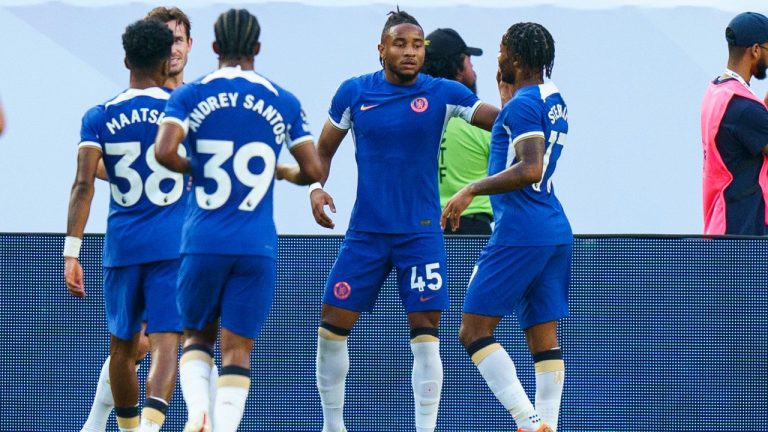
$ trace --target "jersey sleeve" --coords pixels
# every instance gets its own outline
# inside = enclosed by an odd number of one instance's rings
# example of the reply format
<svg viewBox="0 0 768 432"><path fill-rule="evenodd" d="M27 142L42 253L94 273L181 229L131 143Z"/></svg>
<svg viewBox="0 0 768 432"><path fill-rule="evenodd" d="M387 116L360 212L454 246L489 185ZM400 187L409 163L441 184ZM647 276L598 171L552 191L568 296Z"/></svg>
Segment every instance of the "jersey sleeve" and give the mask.
<svg viewBox="0 0 768 432"><path fill-rule="evenodd" d="M329 119L336 128L346 130L350 129L352 125L351 114L351 109L356 87L354 81L350 79L341 84L341 85L332 99L331 106L329 110Z"/></svg>
<svg viewBox="0 0 768 432"><path fill-rule="evenodd" d="M482 103L474 93L466 86L456 81L448 80L441 80L441 87L440 92L446 96L448 113L448 117L459 117L470 123L477 109Z"/></svg>
<svg viewBox="0 0 768 432"><path fill-rule="evenodd" d="M742 143L751 154L756 155L762 153L764 148L768 145L768 111L763 106L756 102L748 99L735 97L733 102L742 104L742 109L736 127L732 130L740 143Z"/></svg>
<svg viewBox="0 0 768 432"><path fill-rule="evenodd" d="M542 121L541 105L533 103L530 99L522 98L513 98L504 109L505 113L503 124L511 138L511 145L514 146L518 142L524 139L537 136L544 138L544 128Z"/></svg>
<svg viewBox="0 0 768 432"><path fill-rule="evenodd" d="M194 92L191 85L186 84L173 91L165 107L165 114L161 124L168 123L175 124L182 128L186 137L189 127L189 116L192 110L194 102L193 100Z"/></svg>
<svg viewBox="0 0 768 432"><path fill-rule="evenodd" d="M83 117L81 126L79 148L95 148L102 151L101 138L101 134L99 130L99 125L104 123L104 111L102 106L90 108Z"/></svg>
<svg viewBox="0 0 768 432"><path fill-rule="evenodd" d="M293 119L290 120L287 126L286 137L286 146L291 149L300 144L310 141L314 139L310 131L310 128L304 111L298 99L291 95L296 106L296 114Z"/></svg>

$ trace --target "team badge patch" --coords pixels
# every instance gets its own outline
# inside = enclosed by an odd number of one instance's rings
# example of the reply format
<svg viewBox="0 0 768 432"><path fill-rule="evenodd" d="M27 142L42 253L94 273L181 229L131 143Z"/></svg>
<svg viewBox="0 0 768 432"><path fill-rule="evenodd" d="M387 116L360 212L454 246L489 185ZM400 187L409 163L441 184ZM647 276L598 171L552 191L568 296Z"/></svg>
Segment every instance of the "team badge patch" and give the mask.
<svg viewBox="0 0 768 432"><path fill-rule="evenodd" d="M427 110L429 104L427 99L423 97L420 97L413 100L410 105L413 111L419 113L423 112Z"/></svg>
<svg viewBox="0 0 768 432"><path fill-rule="evenodd" d="M336 298L340 300L346 300L350 296L351 292L351 286L346 282L342 281L335 284L333 289L333 293Z"/></svg>

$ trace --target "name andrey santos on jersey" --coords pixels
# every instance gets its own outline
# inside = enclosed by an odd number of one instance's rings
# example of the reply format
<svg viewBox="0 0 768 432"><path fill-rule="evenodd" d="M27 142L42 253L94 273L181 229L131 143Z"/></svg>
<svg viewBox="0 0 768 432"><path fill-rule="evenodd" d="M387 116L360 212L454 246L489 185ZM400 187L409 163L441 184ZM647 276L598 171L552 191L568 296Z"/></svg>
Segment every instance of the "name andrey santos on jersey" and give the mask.
<svg viewBox="0 0 768 432"><path fill-rule="evenodd" d="M239 96L239 92L231 93L222 92L215 96L211 96L199 102L195 108L191 112L189 118L189 127L195 133L207 115L214 111L219 109L237 107ZM241 107L259 113L272 126L274 134L276 138L276 144L282 144L285 139L285 133L286 128L283 116L271 105L267 105L263 99L256 99L256 97L250 94L246 94L242 101Z"/></svg>

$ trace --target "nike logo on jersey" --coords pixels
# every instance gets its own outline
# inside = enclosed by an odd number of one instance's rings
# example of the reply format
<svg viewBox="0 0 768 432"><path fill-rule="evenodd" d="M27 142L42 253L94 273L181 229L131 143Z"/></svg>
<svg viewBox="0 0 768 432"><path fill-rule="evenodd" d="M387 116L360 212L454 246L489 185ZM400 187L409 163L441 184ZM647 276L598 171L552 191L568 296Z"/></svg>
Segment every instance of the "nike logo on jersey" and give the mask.
<svg viewBox="0 0 768 432"><path fill-rule="evenodd" d="M377 104L373 105L367 105L363 104L360 106L360 110L362 111L366 111L368 110L376 107L380 105Z"/></svg>
<svg viewBox="0 0 768 432"><path fill-rule="evenodd" d="M430 300L435 297L435 295L429 296L425 296L423 295L419 297L420 302L426 302Z"/></svg>

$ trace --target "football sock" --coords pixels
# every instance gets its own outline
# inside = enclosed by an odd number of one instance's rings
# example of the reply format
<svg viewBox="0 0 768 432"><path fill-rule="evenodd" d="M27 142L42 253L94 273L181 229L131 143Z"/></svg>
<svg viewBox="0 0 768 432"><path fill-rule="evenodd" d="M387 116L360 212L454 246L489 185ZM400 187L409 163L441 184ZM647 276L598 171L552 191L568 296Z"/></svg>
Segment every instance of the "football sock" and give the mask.
<svg viewBox="0 0 768 432"><path fill-rule="evenodd" d="M104 362L101 369L97 385L96 391L88 417L83 427L81 432L105 432L108 419L111 412L114 407L114 402L109 379L109 371L110 357L108 356Z"/></svg>
<svg viewBox="0 0 768 432"><path fill-rule="evenodd" d="M215 363L213 363L211 369L209 379L209 416L213 419L214 413L215 403L218 385L219 371Z"/></svg>
<svg viewBox="0 0 768 432"><path fill-rule="evenodd" d="M166 413L168 408L168 402L160 398L150 397L146 399L141 415L141 419L139 432L159 432L164 422Z"/></svg>
<svg viewBox="0 0 768 432"><path fill-rule="evenodd" d="M218 381L217 395L214 409L217 415L213 417L213 430L217 432L236 432L242 418L248 393L250 382L250 374L248 369L237 366L223 366Z"/></svg>
<svg viewBox="0 0 768 432"><path fill-rule="evenodd" d="M467 347L467 351L491 390L497 398L513 417L518 427L525 430L536 431L541 425L541 421L533 405L530 401L516 374L516 369L512 360L502 346L496 342L492 336L478 340Z"/></svg>
<svg viewBox="0 0 768 432"><path fill-rule="evenodd" d="M118 428L120 432L139 432L140 418L139 416L140 412L138 406L133 406L131 407L115 407L115 411L117 419Z"/></svg>
<svg viewBox="0 0 768 432"><path fill-rule="evenodd" d="M350 331L332 326L323 322L318 330L318 337L316 359L316 381L321 400L324 421L323 432L340 432L345 430L343 418L343 409L345 394L345 382L349 369L349 358L347 346L347 341Z"/></svg>
<svg viewBox="0 0 768 432"><path fill-rule="evenodd" d="M417 328L412 330L410 344L414 359L412 371L412 387L414 395L415 409L415 424L417 432L433 432L436 427L438 410L443 379L443 369L439 351L438 331L434 328Z"/></svg>
<svg viewBox="0 0 768 432"><path fill-rule="evenodd" d="M193 422L202 423L204 418L209 418L208 412L210 404L209 394L211 369L213 364L213 354L208 346L199 344L193 344L184 348L181 356L179 370L179 379L182 392L187 408L189 422Z"/></svg>
<svg viewBox="0 0 768 432"><path fill-rule="evenodd" d="M563 391L565 371L562 350L558 347L553 349L533 355L536 384L535 408L544 423L546 423L556 432L562 395Z"/></svg>

